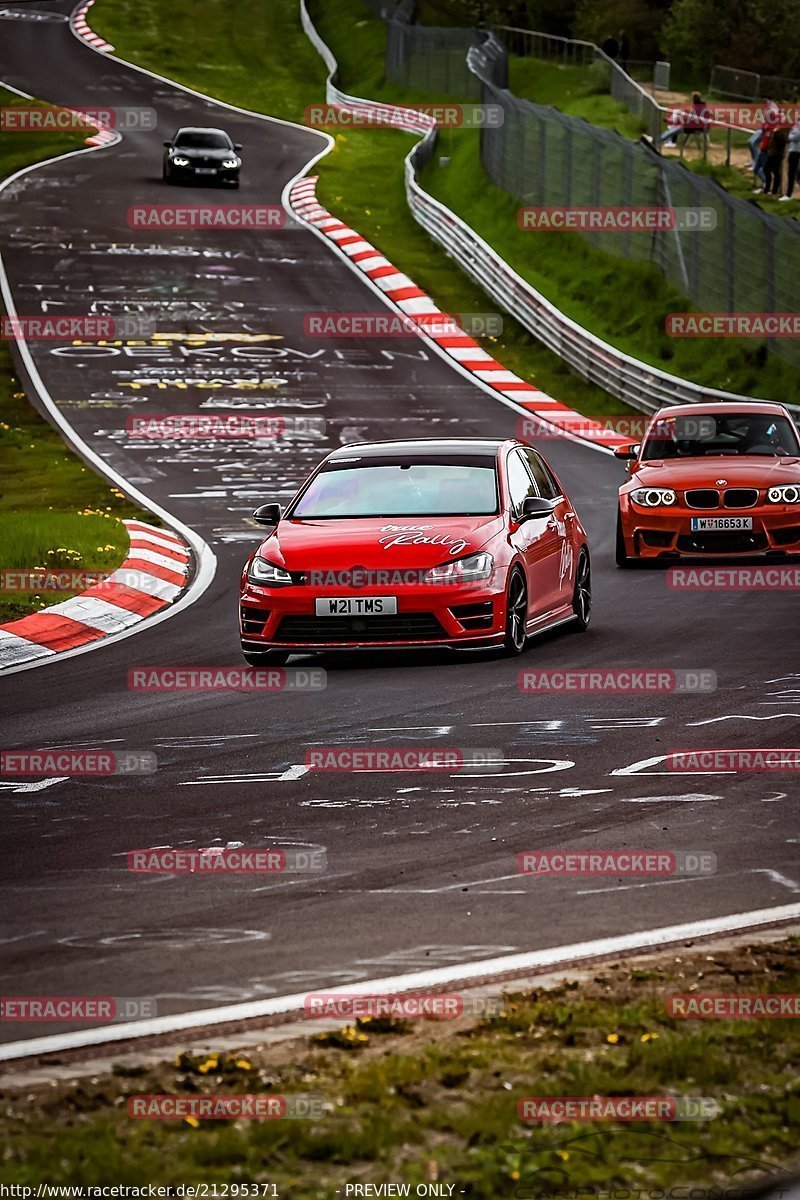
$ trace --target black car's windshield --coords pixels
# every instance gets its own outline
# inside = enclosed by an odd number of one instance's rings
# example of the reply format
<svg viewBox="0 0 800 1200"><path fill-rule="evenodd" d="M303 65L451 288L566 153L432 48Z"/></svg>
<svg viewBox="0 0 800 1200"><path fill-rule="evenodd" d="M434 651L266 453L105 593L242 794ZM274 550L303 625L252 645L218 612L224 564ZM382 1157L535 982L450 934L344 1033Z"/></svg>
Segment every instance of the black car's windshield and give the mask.
<svg viewBox="0 0 800 1200"><path fill-rule="evenodd" d="M641 456L642 460L686 458L714 456L792 456L800 454L800 446L791 422L783 416L760 412L742 412L722 414L700 413L696 415L662 416L655 422L644 443Z"/></svg>
<svg viewBox="0 0 800 1200"><path fill-rule="evenodd" d="M359 466L343 466L332 464L317 475L292 510L287 515L293 519L355 518L415 516L490 515L499 512L495 463L490 459L483 465L453 462L399 462L372 464L363 461Z"/></svg>
<svg viewBox="0 0 800 1200"><path fill-rule="evenodd" d="M232 145L229 138L223 133L200 131L188 131L179 134L175 140L175 145L180 148L191 149L230 149Z"/></svg>

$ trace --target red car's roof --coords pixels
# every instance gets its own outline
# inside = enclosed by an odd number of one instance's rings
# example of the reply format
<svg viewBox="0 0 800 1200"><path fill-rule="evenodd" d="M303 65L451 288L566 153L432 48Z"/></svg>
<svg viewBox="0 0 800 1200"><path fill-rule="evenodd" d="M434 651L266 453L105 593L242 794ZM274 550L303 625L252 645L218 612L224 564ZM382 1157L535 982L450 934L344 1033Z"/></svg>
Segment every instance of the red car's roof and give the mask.
<svg viewBox="0 0 800 1200"><path fill-rule="evenodd" d="M664 406L655 416L659 417L683 415L712 415L718 413L747 413L760 412L778 415L788 415L786 408L782 403L757 400L752 401L710 402L706 404L688 404Z"/></svg>

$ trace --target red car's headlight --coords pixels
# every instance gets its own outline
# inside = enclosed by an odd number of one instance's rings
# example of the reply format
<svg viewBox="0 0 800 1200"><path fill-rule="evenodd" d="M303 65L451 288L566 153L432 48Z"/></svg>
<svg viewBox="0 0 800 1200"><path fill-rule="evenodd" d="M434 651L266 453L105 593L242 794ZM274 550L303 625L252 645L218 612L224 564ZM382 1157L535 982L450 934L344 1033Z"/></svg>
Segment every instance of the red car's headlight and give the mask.
<svg viewBox="0 0 800 1200"><path fill-rule="evenodd" d="M285 586L293 583L292 576L282 568L257 555L251 561L247 574L248 581L257 586Z"/></svg>
<svg viewBox="0 0 800 1200"><path fill-rule="evenodd" d="M767 491L766 498L769 503L779 503L796 504L800 503L800 484L790 484L770 487Z"/></svg>
<svg viewBox="0 0 800 1200"><path fill-rule="evenodd" d="M443 563L427 571L423 578L424 583L456 583L476 581L488 578L492 573L494 564L492 555L486 552L482 552L477 554Z"/></svg>
<svg viewBox="0 0 800 1200"><path fill-rule="evenodd" d="M632 501L638 505L645 507L656 507L662 505L674 505L677 501L675 490L657 487L635 489L631 494Z"/></svg>

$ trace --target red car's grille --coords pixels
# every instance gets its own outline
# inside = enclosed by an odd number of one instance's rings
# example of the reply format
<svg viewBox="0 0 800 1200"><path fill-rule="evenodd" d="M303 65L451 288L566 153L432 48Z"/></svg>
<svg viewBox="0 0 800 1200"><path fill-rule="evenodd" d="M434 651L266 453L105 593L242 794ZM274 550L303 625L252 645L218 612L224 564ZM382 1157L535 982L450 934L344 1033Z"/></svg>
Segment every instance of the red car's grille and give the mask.
<svg viewBox="0 0 800 1200"><path fill-rule="evenodd" d="M694 489L685 491L686 505L693 508L705 508L710 509L719 507L719 495L717 491L713 489Z"/></svg>
<svg viewBox="0 0 800 1200"><path fill-rule="evenodd" d="M759 494L758 490L754 488L729 488L724 493L723 503L725 508L747 508L755 506L758 502Z"/></svg>
<svg viewBox="0 0 800 1200"><path fill-rule="evenodd" d="M678 550L700 553L733 553L759 551L767 548L768 543L765 535L759 532L749 531L738 531L736 532L698 532L680 536L677 542Z"/></svg>
<svg viewBox="0 0 800 1200"><path fill-rule="evenodd" d="M265 625L270 615L269 610L247 606L241 606L241 622L243 634L258 635L262 634Z"/></svg>
<svg viewBox="0 0 800 1200"><path fill-rule="evenodd" d="M424 613L407 614L370 617L341 617L287 616L282 619L274 636L274 642L311 643L319 644L378 641L442 639L448 636L434 614Z"/></svg>

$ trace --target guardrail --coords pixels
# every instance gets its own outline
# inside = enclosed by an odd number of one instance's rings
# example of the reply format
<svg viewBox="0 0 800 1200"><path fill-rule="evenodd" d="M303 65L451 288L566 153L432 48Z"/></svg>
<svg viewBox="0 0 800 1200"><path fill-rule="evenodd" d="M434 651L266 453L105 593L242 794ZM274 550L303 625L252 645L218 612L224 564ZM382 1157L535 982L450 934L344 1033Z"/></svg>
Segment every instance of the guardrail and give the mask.
<svg viewBox="0 0 800 1200"><path fill-rule="evenodd" d="M752 397L705 387L668 373L623 353L570 319L519 274L457 214L426 192L419 182L418 172L434 156L439 129L429 116L410 109L353 96L340 90L334 81L338 65L332 51L319 36L308 13L305 0L299 0L303 28L327 66L326 101L352 111L392 112L393 126L423 136L405 158L405 187L410 210L419 224L489 296L582 377L640 411L651 413L666 405L715 401L751 401ZM476 74L486 67L499 44L489 33L482 48L469 51L468 64Z"/></svg>

